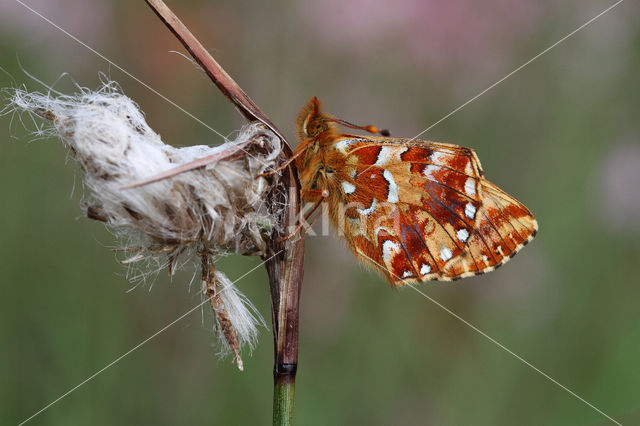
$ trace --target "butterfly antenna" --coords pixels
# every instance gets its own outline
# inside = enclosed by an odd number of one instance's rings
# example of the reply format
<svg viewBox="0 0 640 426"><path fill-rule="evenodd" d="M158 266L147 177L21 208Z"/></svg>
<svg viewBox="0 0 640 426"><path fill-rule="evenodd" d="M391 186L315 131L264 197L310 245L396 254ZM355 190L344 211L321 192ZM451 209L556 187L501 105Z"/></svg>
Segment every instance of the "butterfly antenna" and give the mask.
<svg viewBox="0 0 640 426"><path fill-rule="evenodd" d="M335 122L349 128L366 131L373 134L379 134L383 136L390 136L390 131L387 129L379 129L375 126L371 125L363 126L356 125L341 119L331 118L330 117L329 121Z"/></svg>

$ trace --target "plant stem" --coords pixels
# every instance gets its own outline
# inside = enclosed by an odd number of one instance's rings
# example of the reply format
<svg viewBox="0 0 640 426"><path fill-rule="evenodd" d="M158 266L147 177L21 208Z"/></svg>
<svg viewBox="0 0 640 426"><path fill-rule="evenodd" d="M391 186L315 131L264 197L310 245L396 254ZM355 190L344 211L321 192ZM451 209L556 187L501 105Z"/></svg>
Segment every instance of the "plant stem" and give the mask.
<svg viewBox="0 0 640 426"><path fill-rule="evenodd" d="M286 379L284 378L280 380L276 379L274 387L273 404L273 426L289 426L293 424L293 411L294 399L295 383L294 379Z"/></svg>
<svg viewBox="0 0 640 426"><path fill-rule="evenodd" d="M295 378L297 369L298 345L299 293L303 277L304 249L304 236L284 240L280 239L272 240L269 249L276 255L270 258L266 265L270 283L274 342L274 369L273 426L292 425ZM287 168L281 179L282 186L290 191L288 196L281 191L277 191L272 198L277 201L288 198L289 211L298 212L298 198L297 179L294 170ZM290 225L296 221L297 217L286 214L282 219L283 229L290 229Z"/></svg>

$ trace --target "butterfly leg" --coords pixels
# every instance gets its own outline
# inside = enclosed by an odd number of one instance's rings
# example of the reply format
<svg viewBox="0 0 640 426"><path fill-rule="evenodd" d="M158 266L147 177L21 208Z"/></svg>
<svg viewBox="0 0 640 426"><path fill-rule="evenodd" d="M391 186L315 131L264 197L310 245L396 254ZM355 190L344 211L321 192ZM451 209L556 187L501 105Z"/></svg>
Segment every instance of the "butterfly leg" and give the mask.
<svg viewBox="0 0 640 426"><path fill-rule="evenodd" d="M264 172L256 177L265 177L278 172L285 168L294 161L300 156L305 153L307 148L309 144L309 139L301 143L295 150L294 154L283 163L279 166L271 170Z"/></svg>
<svg viewBox="0 0 640 426"><path fill-rule="evenodd" d="M314 214L321 205L325 198L328 197L328 190L312 190L307 192L307 194L319 196L321 197L315 202L313 206L309 212L305 214L304 218L297 224L293 231L283 238L278 242L282 242L287 240L293 236L302 228L307 224L309 229L317 219L317 215L311 223L308 223L309 218Z"/></svg>

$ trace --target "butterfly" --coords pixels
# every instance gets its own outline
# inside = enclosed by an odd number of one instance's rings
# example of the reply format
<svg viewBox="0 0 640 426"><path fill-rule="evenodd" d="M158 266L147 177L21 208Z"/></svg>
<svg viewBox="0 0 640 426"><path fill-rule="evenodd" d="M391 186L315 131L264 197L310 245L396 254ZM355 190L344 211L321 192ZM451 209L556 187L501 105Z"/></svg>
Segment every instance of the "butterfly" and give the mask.
<svg viewBox="0 0 640 426"><path fill-rule="evenodd" d="M445 143L388 137L388 132L372 126L358 126L323 113L320 101L314 96L301 111L297 120L297 131L300 143L291 158L299 172L302 200L315 205L313 210L326 200L331 220L355 256L383 274L393 287L409 283L431 280L448 281L489 272L504 264L535 236L538 228L536 220L526 207L485 178L479 159L472 149ZM339 132L339 125L385 136L361 136Z"/></svg>

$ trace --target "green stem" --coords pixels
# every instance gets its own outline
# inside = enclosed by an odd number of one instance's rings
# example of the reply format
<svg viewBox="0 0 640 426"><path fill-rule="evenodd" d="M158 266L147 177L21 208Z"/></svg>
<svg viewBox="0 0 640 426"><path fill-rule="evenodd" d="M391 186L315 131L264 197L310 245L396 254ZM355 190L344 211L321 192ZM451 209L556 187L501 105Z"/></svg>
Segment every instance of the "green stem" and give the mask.
<svg viewBox="0 0 640 426"><path fill-rule="evenodd" d="M294 401L295 381L293 377L283 377L278 380L277 378L274 384L273 405L273 426L289 426L293 424L293 409Z"/></svg>

